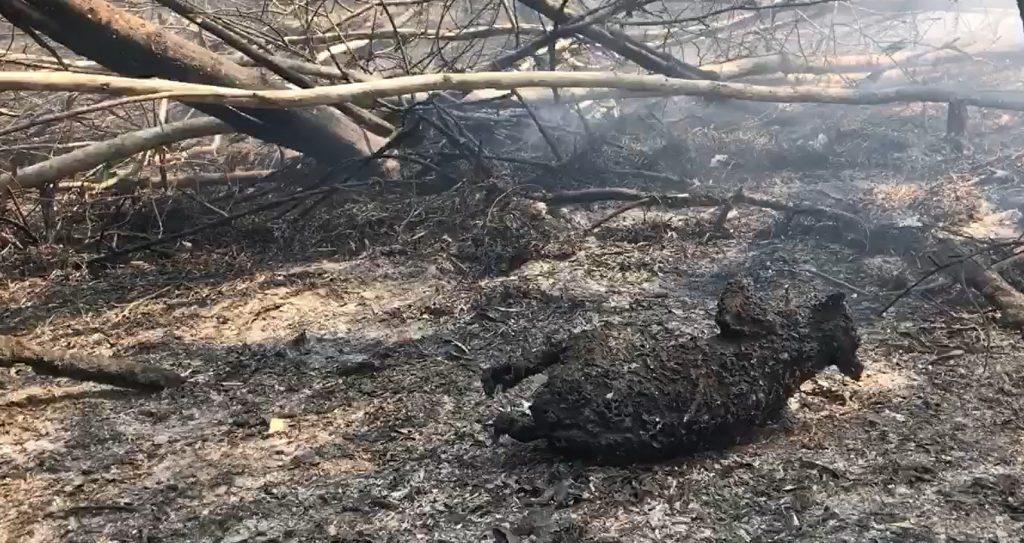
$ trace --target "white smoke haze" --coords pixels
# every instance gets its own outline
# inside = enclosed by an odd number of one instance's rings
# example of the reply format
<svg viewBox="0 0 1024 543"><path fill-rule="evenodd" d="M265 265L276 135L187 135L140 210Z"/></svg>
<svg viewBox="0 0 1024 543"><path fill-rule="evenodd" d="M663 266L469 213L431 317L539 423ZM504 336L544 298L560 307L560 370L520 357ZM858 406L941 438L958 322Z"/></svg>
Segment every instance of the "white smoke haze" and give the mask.
<svg viewBox="0 0 1024 543"><path fill-rule="evenodd" d="M1020 66L1024 66L1024 28L1013 0L950 1L946 0L829 2L797 8L784 8L793 1L779 0L778 10L734 11L698 22L692 19L721 10L732 4L720 2L661 2L647 6L651 14L633 13L630 19L615 19L607 24L689 63L715 71L738 83L770 85L807 85L873 89L922 84L941 85L963 91L1012 91L1021 88ZM613 99L624 94L616 91L567 89L559 93L564 102L578 102L585 114L593 119L636 114L671 103L664 111L667 120L696 116L722 127L771 112L786 111L790 116L806 110L810 119L819 120L826 111L848 111L854 106L786 105L730 102L727 106L684 97L668 99ZM544 122L580 129L576 113L564 105L556 105L551 89L520 89ZM632 73L641 72L634 63L603 53L579 58L564 56L558 70L610 69ZM815 68L778 70L732 78L755 62L767 61L780 55ZM469 94L467 101L491 99L506 94L502 91L484 90ZM547 69L545 53L538 63L529 58L521 69ZM527 126L525 136L542 145L538 133ZM577 10L596 8L600 2L573 4ZM529 24L541 21L531 14L521 19ZM689 21L655 26L656 22L688 19ZM573 53L594 51L586 45L576 48ZM520 7L517 12L521 17L530 10ZM595 100L578 100L584 95Z"/></svg>

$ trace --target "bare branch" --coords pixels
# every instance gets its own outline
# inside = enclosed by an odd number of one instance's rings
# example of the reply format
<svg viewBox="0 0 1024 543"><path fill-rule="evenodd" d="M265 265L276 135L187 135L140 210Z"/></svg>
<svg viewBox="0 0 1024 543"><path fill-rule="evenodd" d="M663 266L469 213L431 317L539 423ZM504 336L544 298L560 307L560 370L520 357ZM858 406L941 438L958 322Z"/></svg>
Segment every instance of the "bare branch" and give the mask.
<svg viewBox="0 0 1024 543"><path fill-rule="evenodd" d="M233 128L224 122L214 118L204 117L140 130L124 134L115 138L73 151L27 167L14 174L0 174L0 188L11 186L18 188L36 188L117 159L122 159L147 150L183 140L233 132Z"/></svg>
<svg viewBox="0 0 1024 543"><path fill-rule="evenodd" d="M909 102L945 103L962 100L966 105L1024 111L1024 95L1018 92L1002 91L965 92L942 86L912 86L870 90L862 89L787 87L782 88L711 81L700 81L649 75L636 75L606 72L539 72L522 73L487 72L467 74L436 74L399 77L371 82L319 87L310 89L260 91L184 83L155 79L138 79L110 76L64 73L0 72L0 90L75 91L119 95L137 95L167 92L191 102L263 108L294 108L348 102L365 104L377 99L444 90L519 89L532 87L585 88L603 88L644 92L649 96L703 96L778 103L822 103L864 105Z"/></svg>

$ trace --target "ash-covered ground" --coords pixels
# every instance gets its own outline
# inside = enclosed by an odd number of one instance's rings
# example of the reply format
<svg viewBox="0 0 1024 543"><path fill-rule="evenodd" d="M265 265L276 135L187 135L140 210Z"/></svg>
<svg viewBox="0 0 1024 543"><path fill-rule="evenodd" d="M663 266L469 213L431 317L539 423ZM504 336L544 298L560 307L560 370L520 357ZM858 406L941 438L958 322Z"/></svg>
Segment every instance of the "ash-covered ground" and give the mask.
<svg viewBox="0 0 1024 543"><path fill-rule="evenodd" d="M524 180L513 170L438 194L344 199L293 225L248 220L235 229L199 237L170 257L144 255L113 269L81 271L66 251L40 251L4 261L0 314L2 329L50 346L117 355L187 373L186 386L150 396L34 375L24 367L5 371L0 387L0 541L449 541L1018 541L1024 527L1024 364L1019 334L999 328L985 302L941 275L879 318L878 311L930 265L902 255L866 254L807 225L778 238L763 235L781 216L770 210L738 205L726 223L728 235L715 231L716 209L637 208L590 230L620 204L575 206L538 217L514 184ZM602 322L711 334L716 297L727 280L739 273L753 278L766 295L799 300L843 289L864 340L859 354L867 370L858 384L831 370L808 382L791 402L787 424L766 428L751 442L726 451L649 466L599 467L563 461L537 445L490 441L486 424L501 410L522 409L542 376L489 400L480 386L480 367L522 357L548 340ZM624 137L593 166L601 179L561 179L564 186L652 187L652 181L607 172L639 167L627 151L640 148L645 168L698 179L701 189L736 192L847 210L865 221L955 227L979 237L1017 233L1017 193L1024 192L1019 113L976 112L966 155L951 154L944 140L944 106L868 107L772 106L731 126L702 127L692 119L666 129L687 147L688 164L657 165L658 153ZM808 144L827 132L828 148Z"/></svg>

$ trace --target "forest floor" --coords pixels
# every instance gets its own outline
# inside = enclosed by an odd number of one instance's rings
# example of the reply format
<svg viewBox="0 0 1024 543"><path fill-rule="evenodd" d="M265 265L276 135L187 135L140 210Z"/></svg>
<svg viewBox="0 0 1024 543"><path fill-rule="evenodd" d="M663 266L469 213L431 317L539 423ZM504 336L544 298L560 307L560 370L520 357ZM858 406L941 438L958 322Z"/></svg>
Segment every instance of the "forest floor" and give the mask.
<svg viewBox="0 0 1024 543"><path fill-rule="evenodd" d="M633 210L588 233L587 226L617 206L578 206L539 221L571 248L531 260L509 273L494 273L488 256L537 234L476 188L411 199L352 203L323 211L335 229L299 252L267 225L252 225L216 240L193 240L192 252L160 260L143 254L125 266L88 273L54 264L50 254L5 264L0 285L0 328L50 346L121 356L178 370L189 377L183 387L157 394L141 394L34 375L26 368L5 370L0 393L0 541L349 541L989 541L1019 541L1024 527L1024 364L1020 336L999 328L983 305L953 282L908 297L880 318L877 313L901 287L898 258L860 256L848 247L804 234L766 240L758 235L778 214L741 206L728 221L731 238L710 234L715 210ZM509 393L486 398L479 383L481 367L522 356L550 337L606 320L667 323L697 334L712 333L712 307L723 283L739 273L773 295L799 299L839 289L836 278L872 295L847 292L864 341L860 354L868 370L856 384L831 370L808 382L792 402L788 422L735 449L657 465L609 468L568 463L537 446L491 441L486 424L499 410L522 407L538 377ZM992 202L1024 190L1017 157L1021 115L979 111L971 124L973 148L963 158L943 151L944 107L842 108L806 106L802 124L853 126L828 167L767 166L742 149L758 145L746 126L712 151L746 160L734 171L702 169L707 185L790 201L855 202L858 211L907 212L986 233L1019 228ZM994 188L983 180L990 165L1017 177ZM272 241L235 240L258 231Z"/></svg>

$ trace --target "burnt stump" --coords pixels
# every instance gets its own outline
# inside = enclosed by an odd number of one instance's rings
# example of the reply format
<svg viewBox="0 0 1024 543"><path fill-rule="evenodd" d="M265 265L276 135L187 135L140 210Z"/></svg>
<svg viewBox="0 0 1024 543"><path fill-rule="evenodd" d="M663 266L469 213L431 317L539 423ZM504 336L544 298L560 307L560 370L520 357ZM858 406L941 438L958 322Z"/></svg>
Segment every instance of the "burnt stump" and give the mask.
<svg viewBox="0 0 1024 543"><path fill-rule="evenodd" d="M511 388L524 378L545 371L548 380L535 391L529 413L502 413L493 420L493 433L523 442L545 440L550 449L567 457L608 464L651 463L693 453L729 447L757 427L777 420L783 413L787 402L803 382L832 365L850 378L859 379L864 368L857 356L860 339L842 293L832 294L819 301L789 310L773 310L741 280L732 280L721 294L715 320L721 332L713 337L663 337L644 328L609 324L575 334L561 345L544 351L532 360L498 365L485 370L482 381L489 394L499 387Z"/></svg>

